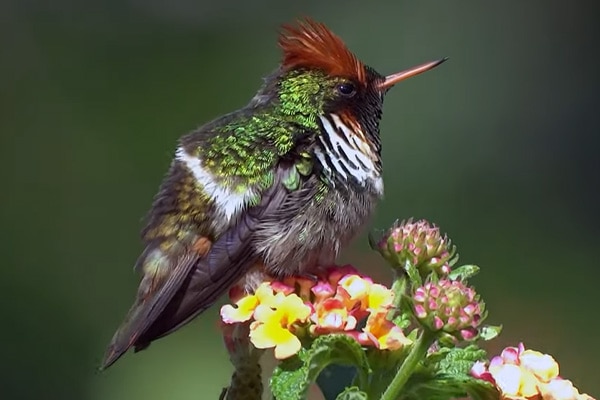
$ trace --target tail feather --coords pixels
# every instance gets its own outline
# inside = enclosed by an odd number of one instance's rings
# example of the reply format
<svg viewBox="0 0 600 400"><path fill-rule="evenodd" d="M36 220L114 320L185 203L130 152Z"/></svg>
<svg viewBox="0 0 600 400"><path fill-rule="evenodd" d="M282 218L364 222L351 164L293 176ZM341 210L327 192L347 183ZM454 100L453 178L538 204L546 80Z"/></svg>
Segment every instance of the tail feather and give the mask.
<svg viewBox="0 0 600 400"><path fill-rule="evenodd" d="M137 344L139 336L142 332L140 328L144 323L144 319L146 319L148 314L146 305L137 301L130 309L122 324L113 336L106 350L100 370L105 370L113 364L132 347L136 347L136 351L141 350Z"/></svg>
<svg viewBox="0 0 600 400"><path fill-rule="evenodd" d="M176 294L185 284L186 280L194 266L202 255L197 248L190 246L179 255L170 257L164 255L160 250L152 251L145 251L142 256L146 259L142 262L150 267L145 269L143 278L140 284L135 302L127 314L123 322L113 337L106 351L104 359L100 368L102 370L107 368L115 362L129 349L133 346L139 349L145 346L142 342L138 344L139 337L157 320Z"/></svg>

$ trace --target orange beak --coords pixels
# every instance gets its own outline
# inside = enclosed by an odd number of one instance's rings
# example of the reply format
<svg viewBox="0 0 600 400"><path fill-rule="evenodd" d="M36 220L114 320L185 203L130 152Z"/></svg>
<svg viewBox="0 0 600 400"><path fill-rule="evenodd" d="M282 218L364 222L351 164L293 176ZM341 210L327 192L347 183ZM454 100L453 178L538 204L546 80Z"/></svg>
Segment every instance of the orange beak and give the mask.
<svg viewBox="0 0 600 400"><path fill-rule="evenodd" d="M378 87L382 92L387 90L397 83L408 78L412 77L432 69L446 61L448 59L447 57L442 59L422 64L400 72L390 75L386 76L384 81L380 83Z"/></svg>

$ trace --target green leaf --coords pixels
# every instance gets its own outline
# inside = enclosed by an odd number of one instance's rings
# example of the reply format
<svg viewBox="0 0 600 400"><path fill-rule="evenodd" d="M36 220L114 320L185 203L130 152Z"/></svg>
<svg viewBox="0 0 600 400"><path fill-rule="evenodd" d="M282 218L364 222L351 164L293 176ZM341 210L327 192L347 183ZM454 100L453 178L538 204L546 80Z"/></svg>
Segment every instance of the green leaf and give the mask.
<svg viewBox="0 0 600 400"><path fill-rule="evenodd" d="M463 265L452 270L448 276L450 280L466 280L476 275L480 270L479 266L473 265Z"/></svg>
<svg viewBox="0 0 600 400"><path fill-rule="evenodd" d="M480 330L479 337L486 341L487 341L491 340L495 338L501 333L502 329L502 325L497 326L485 325Z"/></svg>
<svg viewBox="0 0 600 400"><path fill-rule="evenodd" d="M308 350L302 349L298 355L282 361L275 369L270 381L270 387L274 398L278 400L298 400L303 399L310 383L307 379L308 373L308 367L305 366L305 361L308 356Z"/></svg>
<svg viewBox="0 0 600 400"><path fill-rule="evenodd" d="M270 383L272 393L277 400L297 400L305 398L308 389L310 385L329 364L356 366L357 370L357 377L360 388L364 388L368 383L370 368L366 355L359 343L346 335L326 335L316 339L309 350L302 349L297 356L283 361L275 370Z"/></svg>
<svg viewBox="0 0 600 400"><path fill-rule="evenodd" d="M392 322L399 327L404 330L410 326L412 322L411 318L412 314L411 312L404 312L393 318ZM412 304L407 300L405 301L401 301L401 306L400 308L404 310L408 309L409 311Z"/></svg>
<svg viewBox="0 0 600 400"><path fill-rule="evenodd" d="M482 400L498 400L498 394L495 388L487 382L470 376L470 371L474 363L485 358L487 353L474 345L463 348L443 348L429 355L423 367L410 378L405 387L406 393L401 399L406 400L420 399L443 400L468 396L473 399Z"/></svg>
<svg viewBox="0 0 600 400"><path fill-rule="evenodd" d="M448 347L442 347L438 349L438 350L427 355L427 357L424 363L427 367L433 366L433 368L437 368L437 364L439 364L452 350L452 348Z"/></svg>
<svg viewBox="0 0 600 400"><path fill-rule="evenodd" d="M406 257L404 268L409 278L410 284L411 282L411 287L414 288L421 286L423 283L421 276L419 272L418 268L409 261L409 257Z"/></svg>
<svg viewBox="0 0 600 400"><path fill-rule="evenodd" d="M368 398L366 393L362 391L357 387L349 387L351 388L347 388L341 393L336 397L336 400L367 400Z"/></svg>
<svg viewBox="0 0 600 400"><path fill-rule="evenodd" d="M402 397L402 400L418 400L422 399L435 400L447 400L453 398L461 398L468 397L474 400L498 400L499 395L496 389L488 382L468 376L458 377L450 377L442 375L429 376L421 374L415 374L407 384L405 393Z"/></svg>
<svg viewBox="0 0 600 400"><path fill-rule="evenodd" d="M455 376L459 375L468 376L472 367L475 362L486 358L486 352L474 345L471 345L465 348L454 348L447 352L444 358L439 361L437 368L438 373L440 373L451 376Z"/></svg>

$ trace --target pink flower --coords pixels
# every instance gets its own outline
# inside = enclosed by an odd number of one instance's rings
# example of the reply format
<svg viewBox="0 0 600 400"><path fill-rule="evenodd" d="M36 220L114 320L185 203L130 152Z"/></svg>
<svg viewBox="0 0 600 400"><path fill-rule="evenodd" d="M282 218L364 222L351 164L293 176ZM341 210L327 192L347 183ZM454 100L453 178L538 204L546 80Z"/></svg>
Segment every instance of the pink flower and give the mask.
<svg viewBox="0 0 600 400"><path fill-rule="evenodd" d="M521 342L518 347L508 347L502 351L501 355L495 357L491 360L487 369L484 363L477 361L470 372L474 377L485 380L495 385L501 395L501 399L570 400L591 400L590 395L580 394L570 381L562 379L559 375L559 366L552 356L532 350L526 350Z"/></svg>
<svg viewBox="0 0 600 400"><path fill-rule="evenodd" d="M356 318L351 315L340 299L334 298L329 298L314 304L315 311L311 316L311 320L315 325L311 327L311 333L319 334L320 333L327 333L343 331L347 331L355 329L357 322Z"/></svg>

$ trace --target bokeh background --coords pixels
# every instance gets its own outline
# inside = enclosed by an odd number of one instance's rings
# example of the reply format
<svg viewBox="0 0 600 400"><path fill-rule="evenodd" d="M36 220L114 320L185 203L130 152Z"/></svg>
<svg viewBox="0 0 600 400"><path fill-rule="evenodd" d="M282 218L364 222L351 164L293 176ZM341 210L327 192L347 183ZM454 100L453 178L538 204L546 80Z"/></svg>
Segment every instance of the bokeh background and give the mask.
<svg viewBox="0 0 600 400"><path fill-rule="evenodd" d="M366 62L385 74L445 55L451 58L445 65L394 88L386 100L382 130L384 148L386 196L371 227L384 228L396 218L423 217L440 224L459 247L462 261L482 265L482 272L474 281L491 311L490 323L504 323L504 335L487 346L492 352L522 340L529 346L554 354L561 363L561 372L590 394L600 394L598 375L599 279L599 92L598 3L553 1L457 2L356 1L304 2L256 1L148 0L78 2L73 0L0 2L0 157L3 177L0 192L2 275L0 279L0 399L118 400L123 399L216 399L231 370L216 327L217 307L141 354L128 355L105 373L96 373L104 348L132 300L138 281L131 268L142 247L138 235L142 219L169 163L178 136L219 115L244 105L280 59L275 37L279 24L307 14L326 23ZM369 251L364 237L342 257L377 276L388 277L382 260Z"/></svg>

